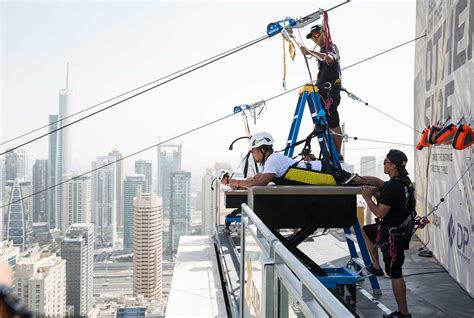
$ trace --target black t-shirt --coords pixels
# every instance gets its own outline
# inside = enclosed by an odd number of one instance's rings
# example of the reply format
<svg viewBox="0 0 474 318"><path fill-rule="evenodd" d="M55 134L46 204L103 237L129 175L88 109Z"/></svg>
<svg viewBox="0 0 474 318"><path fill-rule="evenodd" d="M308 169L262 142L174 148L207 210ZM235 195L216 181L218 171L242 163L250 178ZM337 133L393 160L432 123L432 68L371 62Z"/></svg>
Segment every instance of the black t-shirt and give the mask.
<svg viewBox="0 0 474 318"><path fill-rule="evenodd" d="M335 85L336 81L340 78L340 60L338 48L335 44L331 43L328 49L328 54L333 58L333 62L329 64L323 61L318 60L318 68L319 72L318 73L317 84L323 84L327 82L332 83L330 84ZM320 53L325 53L325 46L323 45L320 50ZM333 88L339 90L341 84L338 84Z"/></svg>
<svg viewBox="0 0 474 318"><path fill-rule="evenodd" d="M411 213L411 207L405 195L405 184L401 181L393 178L386 182L385 182L380 195L379 204L383 204L391 207L387 214L383 219L386 224L392 226L400 225ZM408 182L410 182L406 176Z"/></svg>

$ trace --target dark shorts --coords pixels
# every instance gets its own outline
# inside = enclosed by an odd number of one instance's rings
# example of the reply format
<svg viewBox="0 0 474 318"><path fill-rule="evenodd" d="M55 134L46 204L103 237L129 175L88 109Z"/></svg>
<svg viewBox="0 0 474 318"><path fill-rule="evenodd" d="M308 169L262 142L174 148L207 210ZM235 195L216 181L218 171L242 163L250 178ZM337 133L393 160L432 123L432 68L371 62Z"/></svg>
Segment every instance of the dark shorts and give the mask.
<svg viewBox="0 0 474 318"><path fill-rule="evenodd" d="M329 109L329 112L327 112L327 118L329 126L329 128L335 128L340 127L340 120L337 108L340 103L341 98L340 95L340 90L334 90L329 93L331 94L329 94L323 90L320 90L321 94L324 99L330 97L332 98L333 102Z"/></svg>
<svg viewBox="0 0 474 318"><path fill-rule="evenodd" d="M385 266L385 270L388 276L394 279L403 278L402 266L404 262L405 258L404 252L405 248L405 241L396 241L395 248L396 246L396 257L395 262L392 263L391 258L388 252L388 245L381 248L383 259ZM377 236L377 229L375 224L371 224L363 227L365 233L369 240L373 243L375 243Z"/></svg>

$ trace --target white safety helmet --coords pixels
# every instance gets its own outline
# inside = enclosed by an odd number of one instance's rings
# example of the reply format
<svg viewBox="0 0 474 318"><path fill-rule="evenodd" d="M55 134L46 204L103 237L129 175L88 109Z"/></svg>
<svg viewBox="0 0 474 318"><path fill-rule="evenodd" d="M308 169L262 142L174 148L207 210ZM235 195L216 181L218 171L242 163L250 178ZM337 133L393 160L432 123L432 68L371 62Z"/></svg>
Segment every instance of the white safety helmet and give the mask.
<svg viewBox="0 0 474 318"><path fill-rule="evenodd" d="M258 132L260 133L256 133L250 138L249 142L250 146L251 149L266 145L268 146L272 146L274 142L274 140L272 136L267 132Z"/></svg>

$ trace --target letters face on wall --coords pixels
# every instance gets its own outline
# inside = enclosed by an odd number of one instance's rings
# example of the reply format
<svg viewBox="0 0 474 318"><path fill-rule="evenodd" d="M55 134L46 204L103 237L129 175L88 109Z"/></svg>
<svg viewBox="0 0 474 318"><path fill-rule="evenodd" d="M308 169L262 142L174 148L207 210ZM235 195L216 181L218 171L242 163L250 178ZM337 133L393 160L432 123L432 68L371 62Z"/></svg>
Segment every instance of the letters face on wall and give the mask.
<svg viewBox="0 0 474 318"><path fill-rule="evenodd" d="M474 30L474 1L466 0L417 0L417 11L416 36L426 34L426 38L416 41L414 97L415 111L415 127L419 130L434 124L457 123L462 119L465 123L473 125L472 121L474 86L473 38ZM433 223L419 233L423 241L430 241L429 246L435 256L464 289L473 297L474 293L474 260L473 256L474 236L474 203L473 198L474 182L473 147L460 151L448 146L429 147L415 153L415 173L417 200L417 213L425 216L439 203L441 198L460 180L429 220ZM416 132L414 138L415 144L421 135Z"/></svg>

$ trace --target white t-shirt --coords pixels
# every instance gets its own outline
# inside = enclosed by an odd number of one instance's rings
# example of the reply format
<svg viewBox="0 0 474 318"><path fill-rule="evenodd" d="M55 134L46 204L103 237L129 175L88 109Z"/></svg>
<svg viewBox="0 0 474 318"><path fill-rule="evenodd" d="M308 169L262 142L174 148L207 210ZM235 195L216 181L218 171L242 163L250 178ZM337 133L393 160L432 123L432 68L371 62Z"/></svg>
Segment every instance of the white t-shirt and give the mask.
<svg viewBox="0 0 474 318"><path fill-rule="evenodd" d="M293 164L297 162L297 160L295 160L282 154L277 152L273 152L267 159L264 164L263 173L274 173L276 177L282 177L289 167ZM317 171L321 171L322 165L319 160L309 162L311 165L311 169ZM306 168L306 162L300 161L297 166L301 168Z"/></svg>

